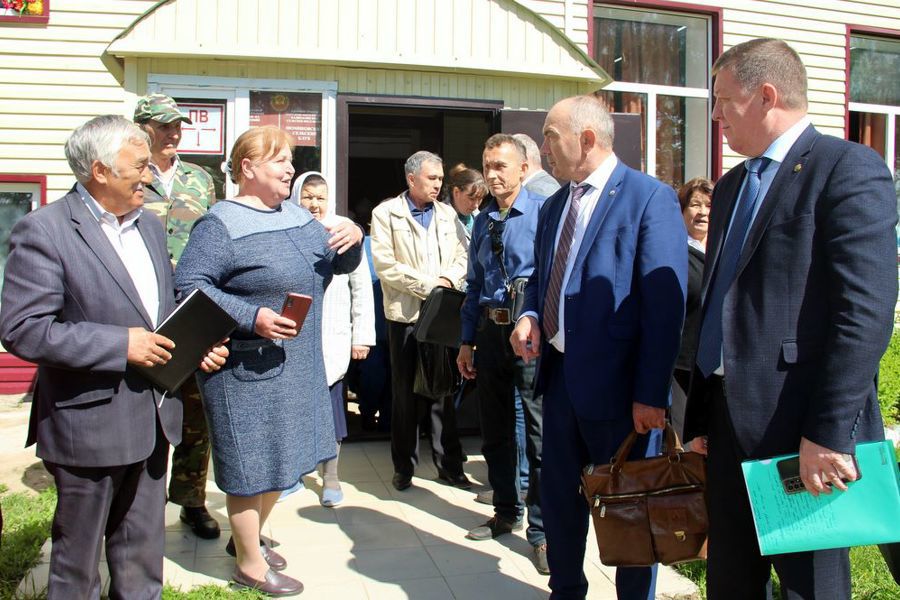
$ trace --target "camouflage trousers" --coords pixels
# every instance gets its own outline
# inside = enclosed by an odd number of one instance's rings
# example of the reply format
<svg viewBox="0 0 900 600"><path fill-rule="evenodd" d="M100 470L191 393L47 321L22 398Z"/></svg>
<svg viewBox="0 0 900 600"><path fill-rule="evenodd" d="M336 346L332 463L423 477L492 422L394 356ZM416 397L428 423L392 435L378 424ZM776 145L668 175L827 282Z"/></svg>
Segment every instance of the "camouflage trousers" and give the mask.
<svg viewBox="0 0 900 600"><path fill-rule="evenodd" d="M195 377L190 377L181 388L184 410L181 444L175 448L172 459L172 470L168 493L170 502L187 507L199 507L205 505L206 494L205 490L210 458L210 446L208 428L200 394Z"/></svg>

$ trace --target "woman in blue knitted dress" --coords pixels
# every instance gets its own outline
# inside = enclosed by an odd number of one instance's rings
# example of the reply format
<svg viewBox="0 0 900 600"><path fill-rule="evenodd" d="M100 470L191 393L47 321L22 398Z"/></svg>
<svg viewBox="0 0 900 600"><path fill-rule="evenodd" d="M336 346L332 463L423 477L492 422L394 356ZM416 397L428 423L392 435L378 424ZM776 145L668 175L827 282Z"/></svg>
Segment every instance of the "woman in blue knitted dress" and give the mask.
<svg viewBox="0 0 900 600"><path fill-rule="evenodd" d="M238 197L220 202L197 222L176 270L176 287L181 295L199 287L239 322L232 336L229 359L219 373L199 378L211 437L216 484L223 490L234 539L227 549L237 557L233 580L240 586L254 588L273 595L293 595L303 590L302 583L277 571L286 568L284 559L260 541L260 530L279 495L320 462L336 456L335 436L322 353L322 297L334 273L350 273L360 262L362 229L346 220L327 229L297 205L283 201L289 194L293 172L290 136L273 126L248 130L237 139L231 154L231 176L240 189ZM302 327L277 313L289 291L313 296L313 303Z"/></svg>

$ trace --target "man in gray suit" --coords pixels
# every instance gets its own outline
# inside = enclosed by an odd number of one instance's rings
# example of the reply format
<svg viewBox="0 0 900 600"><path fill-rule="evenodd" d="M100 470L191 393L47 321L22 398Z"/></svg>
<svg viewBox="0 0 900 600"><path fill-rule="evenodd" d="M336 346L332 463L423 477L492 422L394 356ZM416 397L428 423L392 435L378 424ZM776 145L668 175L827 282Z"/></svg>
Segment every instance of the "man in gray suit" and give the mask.
<svg viewBox="0 0 900 600"><path fill-rule="evenodd" d="M163 230L156 217L141 218L144 185L150 182L148 135L122 117L102 115L76 129L65 145L65 155L79 183L63 198L24 217L12 230L0 308L0 340L12 354L39 365L26 445L37 443L37 453L56 481L58 500L52 528L52 545L48 598L99 598L101 584L98 567L103 536L111 576L109 598L159 598L161 594L164 539L165 481L169 443L179 443L183 407L179 398L166 398L132 367L163 365L171 358L172 341L151 331L175 307L171 268ZM224 364L227 350L218 346L204 358L201 368L211 372Z"/></svg>
<svg viewBox="0 0 900 600"><path fill-rule="evenodd" d="M541 157L539 148L533 138L523 133L517 133L512 136L525 145L528 170L523 181L523 186L532 194L546 198L552 195L561 188L557 180L543 169Z"/></svg>

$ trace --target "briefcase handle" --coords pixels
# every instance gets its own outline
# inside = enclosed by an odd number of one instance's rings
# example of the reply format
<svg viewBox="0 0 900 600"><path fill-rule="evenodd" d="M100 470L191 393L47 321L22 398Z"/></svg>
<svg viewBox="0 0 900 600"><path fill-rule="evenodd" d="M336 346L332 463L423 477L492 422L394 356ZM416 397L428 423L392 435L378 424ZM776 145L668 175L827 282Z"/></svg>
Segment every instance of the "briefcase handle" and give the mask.
<svg viewBox="0 0 900 600"><path fill-rule="evenodd" d="M678 462L685 451L677 433L669 423L666 423L664 432L665 438L665 446L667 450L667 454L671 462ZM611 474L615 474L621 470L639 434L635 429L631 432L622 443L617 452L610 462L612 463L610 470Z"/></svg>

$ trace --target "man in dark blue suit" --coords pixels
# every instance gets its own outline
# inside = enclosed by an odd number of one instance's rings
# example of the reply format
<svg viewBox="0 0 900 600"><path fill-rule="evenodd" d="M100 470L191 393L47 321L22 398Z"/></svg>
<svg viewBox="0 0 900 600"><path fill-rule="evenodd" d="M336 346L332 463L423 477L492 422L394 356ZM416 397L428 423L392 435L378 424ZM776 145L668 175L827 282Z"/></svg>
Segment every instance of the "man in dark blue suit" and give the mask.
<svg viewBox="0 0 900 600"><path fill-rule="evenodd" d="M514 351L527 361L539 357L535 394L544 393L542 502L553 600L584 599L587 591L583 565L589 514L587 503L579 491L581 468L591 463L606 464L633 428L643 434L663 426L673 366L678 352L684 310L687 264L686 232L673 189L620 163L612 152L613 123L602 104L592 96L578 96L559 101L548 114L544 126L544 148L556 178L573 182L546 200L540 214L535 242L535 269L526 288L525 308L510 338ZM618 568L616 582L618 598L641 599L654 597L654 567ZM648 452L648 436L641 436L631 455L638 458Z"/></svg>
<svg viewBox="0 0 900 600"><path fill-rule="evenodd" d="M710 600L764 598L769 594L771 566L775 566L785 598L850 598L849 555L845 549L761 557L740 467L741 461L799 451L801 480L811 494L830 493L830 485L846 490L842 477L853 481L858 474L849 459L857 441L883 438L875 384L879 361L890 339L897 286L895 234L896 204L890 174L882 159L871 149L816 132L807 116L806 71L797 53L781 40L757 39L730 48L713 65L715 106L713 112L732 150L750 158L722 177L714 189L703 291L703 314L685 436L708 433L708 498L710 525L707 587Z"/></svg>

